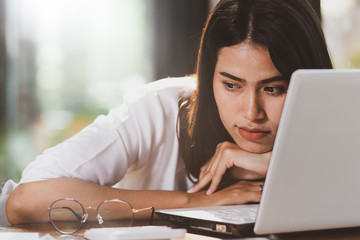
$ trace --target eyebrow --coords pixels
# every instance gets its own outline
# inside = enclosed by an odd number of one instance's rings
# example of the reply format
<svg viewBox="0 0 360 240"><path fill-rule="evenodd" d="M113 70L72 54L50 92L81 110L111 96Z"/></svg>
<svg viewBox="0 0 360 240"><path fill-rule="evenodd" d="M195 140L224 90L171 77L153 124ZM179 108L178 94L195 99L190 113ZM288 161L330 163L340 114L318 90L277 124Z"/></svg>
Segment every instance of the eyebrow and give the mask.
<svg viewBox="0 0 360 240"><path fill-rule="evenodd" d="M263 84L265 84L277 81L286 81L286 79L285 77L281 75L276 75L278 76L275 76L261 80L260 82ZM246 80L235 76L230 74L226 72L220 72L221 75L236 81L241 82L245 82Z"/></svg>

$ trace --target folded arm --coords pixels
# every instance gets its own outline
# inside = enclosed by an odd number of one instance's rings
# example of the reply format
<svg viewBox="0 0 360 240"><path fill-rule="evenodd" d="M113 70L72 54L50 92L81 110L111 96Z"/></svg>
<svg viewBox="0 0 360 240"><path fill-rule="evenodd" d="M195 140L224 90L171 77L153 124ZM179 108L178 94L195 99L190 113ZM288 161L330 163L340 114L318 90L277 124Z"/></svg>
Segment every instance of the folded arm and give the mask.
<svg viewBox="0 0 360 240"><path fill-rule="evenodd" d="M250 202L259 201L262 193L258 191L260 183L242 181L226 188L211 195L206 195L205 192L189 193L177 191L133 190L129 190L117 189L88 182L83 180L71 178L57 178L43 181L21 184L11 193L8 199L6 207L6 211L9 222L12 224L35 223L40 222L49 222L49 215L48 209L52 202L61 198L73 198L79 201L85 206L96 206L104 200L116 198L127 201L132 204L134 208L140 208L153 206L157 209L189 207L216 205L239 204Z"/></svg>

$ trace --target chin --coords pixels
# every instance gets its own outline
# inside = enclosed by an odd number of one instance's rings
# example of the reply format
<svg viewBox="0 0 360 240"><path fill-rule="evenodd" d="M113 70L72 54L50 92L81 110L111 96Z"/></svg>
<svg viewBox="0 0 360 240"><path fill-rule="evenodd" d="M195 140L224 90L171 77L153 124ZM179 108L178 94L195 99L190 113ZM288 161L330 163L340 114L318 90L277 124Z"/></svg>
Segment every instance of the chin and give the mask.
<svg viewBox="0 0 360 240"><path fill-rule="evenodd" d="M251 142L249 143L243 143L237 144L239 147L245 151L253 153L257 153L260 154L272 151L272 146L265 145Z"/></svg>

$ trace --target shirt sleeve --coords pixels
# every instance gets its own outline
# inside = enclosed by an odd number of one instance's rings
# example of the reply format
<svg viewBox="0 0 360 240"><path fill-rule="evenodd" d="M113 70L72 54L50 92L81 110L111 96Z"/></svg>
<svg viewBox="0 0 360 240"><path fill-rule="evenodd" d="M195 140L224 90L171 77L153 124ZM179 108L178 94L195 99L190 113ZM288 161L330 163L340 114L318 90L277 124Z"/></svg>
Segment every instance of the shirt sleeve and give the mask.
<svg viewBox="0 0 360 240"><path fill-rule="evenodd" d="M126 155L125 147L115 125L115 117L113 112L106 116L100 116L90 125L85 128L77 134L60 144L45 151L26 167L22 175L20 183L36 181L62 177L79 178L96 183L108 185L113 183L108 179L115 175L119 178L124 174L128 166L128 162L124 160L131 161ZM124 107L117 110L121 112Z"/></svg>
<svg viewBox="0 0 360 240"><path fill-rule="evenodd" d="M113 185L120 181L124 176L129 168L140 168L146 164L152 156L162 150L164 138L166 134L166 130L164 126L170 126L166 122L170 120L175 130L176 126L176 118L174 118L174 111L178 111L177 101L179 92L179 87L164 87L170 80L163 82L157 80L157 83L145 85L145 86L129 93L124 98L124 103L119 107L110 111L107 116L100 116L91 124L69 139L58 145L45 151L26 167L23 173L20 183L63 177L77 178L103 185Z"/></svg>
<svg viewBox="0 0 360 240"><path fill-rule="evenodd" d="M2 192L0 196L0 226L7 226L11 224L8 221L8 219L6 213L6 205L9 195L17 185L16 183L11 180L8 180L5 184L2 189Z"/></svg>
<svg viewBox="0 0 360 240"><path fill-rule="evenodd" d="M124 103L118 108L113 110L106 116L100 116L90 125L85 128L77 134L60 144L47 150L27 166L24 171L20 183L63 177L77 178L103 185L112 185L119 181L125 175L126 171L138 158L139 146L139 137L136 122L137 117L128 110L136 103Z"/></svg>
<svg viewBox="0 0 360 240"><path fill-rule="evenodd" d="M6 226L10 225L7 219L6 210L6 205L7 199L9 195L7 194L1 194L0 197L0 226Z"/></svg>

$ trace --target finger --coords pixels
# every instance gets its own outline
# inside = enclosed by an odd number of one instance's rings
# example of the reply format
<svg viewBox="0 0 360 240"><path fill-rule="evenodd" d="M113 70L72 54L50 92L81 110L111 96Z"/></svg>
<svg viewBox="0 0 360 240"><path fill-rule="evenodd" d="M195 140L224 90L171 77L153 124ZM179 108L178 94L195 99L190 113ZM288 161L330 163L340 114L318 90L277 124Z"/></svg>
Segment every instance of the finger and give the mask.
<svg viewBox="0 0 360 240"><path fill-rule="evenodd" d="M263 183L261 182L249 182L249 190L255 192L262 192L263 190Z"/></svg>
<svg viewBox="0 0 360 240"><path fill-rule="evenodd" d="M254 182L250 181L248 182L247 182L249 186L249 191L255 192L259 192L262 193L263 191L264 186L264 182Z"/></svg>
<svg viewBox="0 0 360 240"><path fill-rule="evenodd" d="M201 172L201 177L199 177L199 181L195 186L188 190L188 193L198 192L199 191L205 187L212 181L214 174L214 172L217 168L218 161L217 160L216 153L215 155L207 164L202 167Z"/></svg>
<svg viewBox="0 0 360 240"><path fill-rule="evenodd" d="M221 196L221 200L222 200L221 204L223 205L232 204L243 204L249 202L259 202L261 198L262 194L262 192L260 192L260 187L259 189L260 184L255 182L240 181L210 196L217 196L217 197Z"/></svg>
<svg viewBox="0 0 360 240"><path fill-rule="evenodd" d="M246 202L260 202L262 194L262 193L258 191L256 192L249 192L244 196L246 200Z"/></svg>
<svg viewBox="0 0 360 240"><path fill-rule="evenodd" d="M229 188L236 189L240 189L241 191L252 192L260 192L261 188L263 188L264 184L264 182L262 181L250 181L243 180L239 181L230 186L229 187Z"/></svg>
<svg viewBox="0 0 360 240"><path fill-rule="evenodd" d="M210 160L202 166L200 170L199 177L199 181L203 178L208 169L209 165L212 160Z"/></svg>
<svg viewBox="0 0 360 240"><path fill-rule="evenodd" d="M213 157L205 164L203 166L201 169L199 176L199 182L194 186L202 186L202 188L209 184L213 177L215 171L219 162L220 161L218 156L219 148L218 146Z"/></svg>
<svg viewBox="0 0 360 240"><path fill-rule="evenodd" d="M201 168L200 174L199 177L199 181L207 174L208 174L216 169L216 167L221 159L220 159L219 155L220 155L219 153L221 149L221 145L222 145L221 143L217 145L216 150L214 154L210 159L209 161L204 164Z"/></svg>
<svg viewBox="0 0 360 240"><path fill-rule="evenodd" d="M199 186L199 187L198 191L205 187L211 180L210 176L209 175L209 171L211 171L213 162L213 158L210 159L212 160L210 160L205 164L204 165L201 169L199 176L198 183L194 186Z"/></svg>
<svg viewBox="0 0 360 240"><path fill-rule="evenodd" d="M203 188L211 182L210 188L207 190L207 194L213 193L217 188L220 183L223 176L228 168L232 167L234 164L231 160L226 162L226 158L224 158L223 152L225 147L226 150L226 145L221 143L217 145L215 153L211 159L201 168L199 176L199 182L192 188L188 190L189 193L196 192Z"/></svg>
<svg viewBox="0 0 360 240"><path fill-rule="evenodd" d="M211 193L215 192L219 185L224 175L228 169L234 166L234 162L232 158L225 158L223 161L218 164L216 168L212 178L211 184L207 192L207 194L211 194Z"/></svg>
<svg viewBox="0 0 360 240"><path fill-rule="evenodd" d="M216 191L221 181L221 180L227 169L226 165L220 164L217 168L215 172L212 177L210 186L206 193L207 195L211 194Z"/></svg>
<svg viewBox="0 0 360 240"><path fill-rule="evenodd" d="M186 192L191 193L192 193L200 191L202 189L211 181L212 177L210 174L206 174L199 182Z"/></svg>

